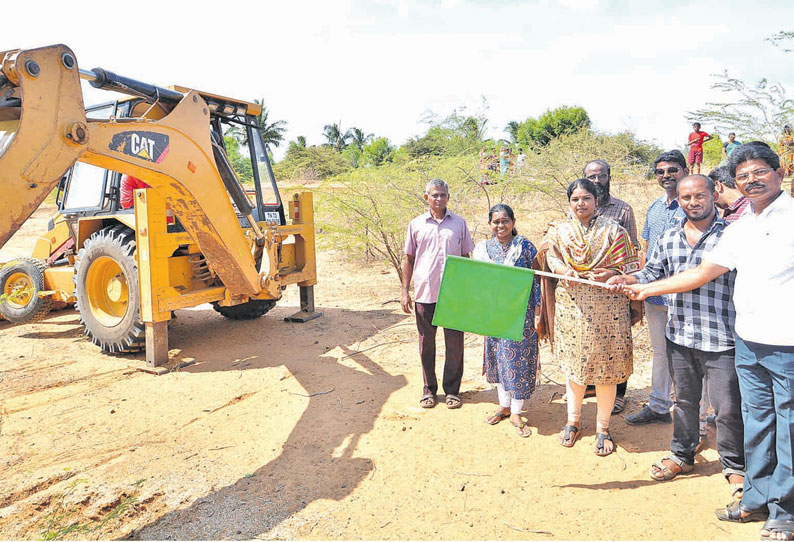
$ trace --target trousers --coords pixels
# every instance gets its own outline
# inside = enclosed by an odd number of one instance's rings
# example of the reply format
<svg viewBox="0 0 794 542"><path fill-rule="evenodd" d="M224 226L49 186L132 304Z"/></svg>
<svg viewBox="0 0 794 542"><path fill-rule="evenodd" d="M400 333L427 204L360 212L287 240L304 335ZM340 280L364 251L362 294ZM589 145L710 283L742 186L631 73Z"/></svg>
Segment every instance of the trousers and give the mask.
<svg viewBox="0 0 794 542"><path fill-rule="evenodd" d="M674 426L671 452L687 464L694 464L695 451L699 438L699 418L704 376L708 375L708 394L716 415L717 435L717 447L724 475L745 473L744 443L744 429L741 410L741 398L737 373L735 367L735 349L722 352L708 352L682 346L667 339L666 349L669 366L676 393L673 416Z"/></svg>
<svg viewBox="0 0 794 542"><path fill-rule="evenodd" d="M673 403L671 399L672 380L666 354L666 340L665 331L668 320L667 306L663 305L654 305L645 301L645 315L648 325L650 339L653 351L651 393L649 398L648 407L657 414L667 414Z"/></svg>
<svg viewBox="0 0 794 542"><path fill-rule="evenodd" d="M435 371L436 355L436 338L437 326L432 325L436 303L416 303L415 305L416 320L419 337L419 348L424 380L424 394L436 394L438 390L438 383ZM442 382L444 393L448 395L459 395L463 372L464 335L462 331L444 328L445 348L445 361Z"/></svg>
<svg viewBox="0 0 794 542"><path fill-rule="evenodd" d="M773 346L743 340L736 336L736 368L742 396L742 412L745 430L746 475L742 503L745 507L755 510L768 508L770 519L794 520L794 422L794 346Z"/></svg>

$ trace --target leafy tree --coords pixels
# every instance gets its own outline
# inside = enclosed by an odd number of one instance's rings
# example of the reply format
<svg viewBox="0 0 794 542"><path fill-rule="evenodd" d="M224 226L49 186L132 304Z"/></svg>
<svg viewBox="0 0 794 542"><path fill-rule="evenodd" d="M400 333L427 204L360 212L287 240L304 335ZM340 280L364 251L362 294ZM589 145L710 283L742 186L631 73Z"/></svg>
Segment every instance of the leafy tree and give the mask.
<svg viewBox="0 0 794 542"><path fill-rule="evenodd" d="M332 147L339 152L340 152L347 146L348 142L351 138L351 135L349 131L343 133L338 122L332 124L328 124L324 126L323 135L326 139L328 145Z"/></svg>
<svg viewBox="0 0 794 542"><path fill-rule="evenodd" d="M296 145L289 148L283 160L274 166L274 171L276 178L284 180L297 179L309 180L322 179L342 173L352 168L344 156L328 145L312 146L303 148Z"/></svg>
<svg viewBox="0 0 794 542"><path fill-rule="evenodd" d="M359 150L363 152L365 146L368 142L374 138L374 134L365 134L361 129L354 127L347 131L350 135L351 140L354 145L358 147Z"/></svg>
<svg viewBox="0 0 794 542"><path fill-rule="evenodd" d="M282 120L277 120L269 123L269 112L265 104L263 99L259 100L255 99L254 102L262 106L261 112L256 117L256 125L266 145L270 147L279 147L283 140L283 136L286 131L287 122ZM242 145L247 145L247 129L243 126L237 125L233 125L226 131L225 135L231 135Z"/></svg>
<svg viewBox="0 0 794 542"><path fill-rule="evenodd" d="M718 80L710 87L724 93L729 97L723 102L707 102L706 107L687 113L687 119L712 125L717 132L724 133L735 132L740 141L755 139L775 141L783 125L791 123L794 118L794 100L788 96L786 88L778 83L771 83L765 78L754 84L749 84L739 79L730 76L726 70L721 74L713 76Z"/></svg>
<svg viewBox="0 0 794 542"><path fill-rule="evenodd" d="M781 31L776 34L765 39L770 42L775 46L781 48L785 52L794 52L794 48L787 48L782 44L785 42L789 42L794 41L794 31Z"/></svg>
<svg viewBox="0 0 794 542"><path fill-rule="evenodd" d="M306 144L306 140L304 136L298 136L295 141L290 141L288 147L288 152L300 149L305 149L307 145Z"/></svg>
<svg viewBox="0 0 794 542"><path fill-rule="evenodd" d="M520 123L517 121L510 121L507 125L504 130L506 132L510 135L511 142L517 143L518 131L520 127Z"/></svg>
<svg viewBox="0 0 794 542"><path fill-rule="evenodd" d="M341 153L345 159L352 167L357 168L361 164L362 152L356 144L350 144L343 149Z"/></svg>
<svg viewBox="0 0 794 542"><path fill-rule="evenodd" d="M226 153L233 170L237 175L241 183L249 184L253 184L253 173L250 158L244 157L240 151L238 140L234 137L230 135L225 135L224 140L226 148Z"/></svg>
<svg viewBox="0 0 794 542"><path fill-rule="evenodd" d="M454 110L450 115L440 120L436 115L427 115L424 122L432 125L423 136L410 139L403 147L411 157L451 155L474 152L479 148L488 121L483 114L471 115L461 115Z"/></svg>
<svg viewBox="0 0 794 542"><path fill-rule="evenodd" d="M723 142L720 136L716 134L711 134L713 139L703 144L703 169L706 173L718 165L722 160L722 146Z"/></svg>
<svg viewBox="0 0 794 542"><path fill-rule="evenodd" d="M537 118L530 118L521 123L518 129L516 138L518 143L527 147L545 146L552 140L562 135L575 133L583 128L589 128L591 123L588 114L584 108L576 106L572 107L562 106L552 110L548 110Z"/></svg>
<svg viewBox="0 0 794 542"><path fill-rule="evenodd" d="M262 110L256 118L258 129L266 145L272 147L279 147L283 139L283 135L286 131L287 122L282 120L277 120L272 122L268 122L269 112L267 108L264 104L264 99L258 100L255 99L254 102L262 106Z"/></svg>
<svg viewBox="0 0 794 542"><path fill-rule="evenodd" d="M794 122L794 100L788 95L786 87L779 83L770 82L766 77L753 84L730 76L726 69L722 74L714 74L715 81L710 88L723 92L726 97L724 101L706 103L705 107L696 110L687 114L688 120L700 122L714 126L714 130L723 133L735 132L740 141L756 139L771 141L775 141L783 126ZM794 31L783 31L765 39L786 52L792 52L794 49L786 48L783 44L794 39Z"/></svg>
<svg viewBox="0 0 794 542"><path fill-rule="evenodd" d="M362 165L379 166L388 160L394 149L387 138L382 137L373 140L365 146L362 154L361 161Z"/></svg>

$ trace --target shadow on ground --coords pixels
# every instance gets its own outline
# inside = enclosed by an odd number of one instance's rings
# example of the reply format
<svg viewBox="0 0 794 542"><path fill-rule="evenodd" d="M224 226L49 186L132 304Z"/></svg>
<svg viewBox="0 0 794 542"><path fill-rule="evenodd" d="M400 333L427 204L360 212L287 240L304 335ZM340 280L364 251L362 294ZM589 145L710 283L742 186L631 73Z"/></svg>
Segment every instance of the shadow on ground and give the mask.
<svg viewBox="0 0 794 542"><path fill-rule="evenodd" d="M185 509L172 511L129 535L133 539L248 539L270 531L282 521L319 499L340 500L349 495L374 469L372 459L354 456L359 440L371 431L382 408L392 393L406 385L406 377L387 373L365 353L358 353L357 344L378 331L405 319L389 311L354 311L323 308L324 317L306 324L286 324L277 311L266 319L246 322L232 322L221 319L207 326L207 315L181 312L171 333L173 347L182 349L182 354L201 360L197 365L184 368L185 372L243 370L284 365L309 396L308 405L297 420L278 457L230 485L204 496ZM281 356L278 346L288 342L303 355ZM344 363L324 354L337 348L345 355ZM227 514L221 523L210 519L215 512ZM193 344L185 344L181 337L196 336ZM193 326L203 326L200 335L190 332ZM234 530L228 531L228 525L235 525ZM215 353L207 357L202 351Z"/></svg>

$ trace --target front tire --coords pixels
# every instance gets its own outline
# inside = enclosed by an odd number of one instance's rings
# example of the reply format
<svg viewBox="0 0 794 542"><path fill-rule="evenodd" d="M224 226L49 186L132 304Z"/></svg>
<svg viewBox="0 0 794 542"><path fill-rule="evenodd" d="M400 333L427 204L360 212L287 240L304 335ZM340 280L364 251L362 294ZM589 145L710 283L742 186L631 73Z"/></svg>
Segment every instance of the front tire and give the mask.
<svg viewBox="0 0 794 542"><path fill-rule="evenodd" d="M145 346L145 329L140 317L140 294L137 267L135 259L136 241L135 232L122 224L102 229L90 237L79 252L75 281L78 312L85 327L85 334L105 352L113 353L141 351Z"/></svg>
<svg viewBox="0 0 794 542"><path fill-rule="evenodd" d="M21 258L1 268L0 272L0 313L6 319L15 324L20 324L39 321L45 317L51 309L53 302L51 296L39 297L38 293L45 290L44 277L44 272L48 266L44 261L34 258Z"/></svg>

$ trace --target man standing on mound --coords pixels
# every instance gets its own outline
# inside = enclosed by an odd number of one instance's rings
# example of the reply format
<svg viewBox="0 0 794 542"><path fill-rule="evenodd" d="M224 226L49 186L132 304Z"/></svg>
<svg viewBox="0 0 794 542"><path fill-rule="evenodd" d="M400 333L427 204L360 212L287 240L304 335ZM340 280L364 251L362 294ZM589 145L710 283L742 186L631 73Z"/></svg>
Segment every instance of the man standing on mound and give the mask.
<svg viewBox="0 0 794 542"><path fill-rule="evenodd" d="M464 219L448 210L449 186L442 179L434 179L428 183L424 197L429 206L429 211L410 221L406 235L401 302L403 312L411 314L412 303L409 288L413 277L415 294L415 309L424 382L424 389L420 404L423 408L435 407L438 384L435 372L436 342L436 327L432 323L442 275L447 255L468 257L475 246ZM464 335L462 331L444 328L446 356L443 377L443 386L446 406L451 409L459 408L462 404L459 394L463 371Z"/></svg>
<svg viewBox="0 0 794 542"><path fill-rule="evenodd" d="M711 135L701 130L701 124L696 122L693 125L693 132L689 133L687 146L689 147L689 171L694 174L699 174L701 165L703 160L703 144L712 139Z"/></svg>

